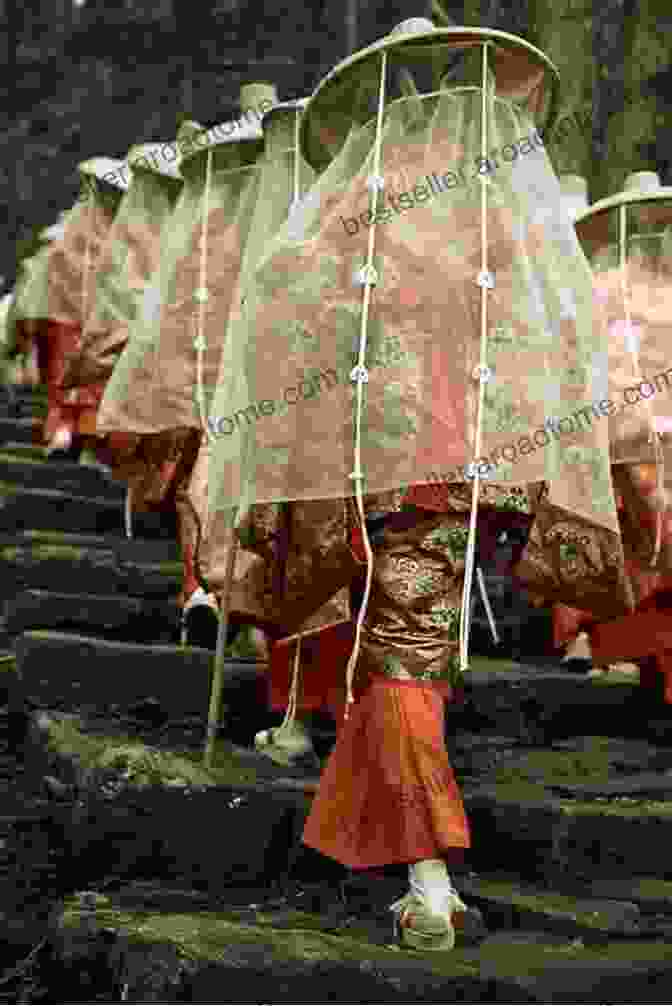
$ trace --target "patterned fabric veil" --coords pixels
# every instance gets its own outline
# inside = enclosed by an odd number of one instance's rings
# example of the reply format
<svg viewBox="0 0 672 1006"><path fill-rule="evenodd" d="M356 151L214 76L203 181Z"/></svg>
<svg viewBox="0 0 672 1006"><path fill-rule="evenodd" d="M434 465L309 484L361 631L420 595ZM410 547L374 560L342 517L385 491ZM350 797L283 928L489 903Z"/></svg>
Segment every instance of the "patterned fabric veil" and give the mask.
<svg viewBox="0 0 672 1006"><path fill-rule="evenodd" d="M135 317L139 299L158 263L161 228L172 211L182 186L182 181L175 166L176 157L168 158L165 151L173 152L174 146L167 144L150 144L132 148L127 157L131 175L131 184L122 201L102 250L94 288L94 302L84 329L80 355L70 361L65 377L66 387L108 379L127 340L129 327Z"/></svg>
<svg viewBox="0 0 672 1006"><path fill-rule="evenodd" d="M567 504L574 511L613 530L617 525L609 468L606 423L595 421L590 407L601 397L607 333L593 300L591 273L562 204L559 187L534 122L544 118L547 66L542 54L506 33L446 28L410 41L384 42L348 60L319 86L305 112L302 133L305 154L317 168L331 162L297 210L269 244L245 292L245 303L230 324L210 416L215 435L210 483L210 508L225 510L239 503L352 496L354 472L359 468L363 492L374 492L436 481L465 481L465 466L476 461L480 478L505 483L559 479L572 488ZM386 85L429 66L432 78L428 93L386 94ZM571 436L558 435L551 423L582 410L589 415L580 428L570 420ZM351 372L363 360L365 375Z"/></svg>

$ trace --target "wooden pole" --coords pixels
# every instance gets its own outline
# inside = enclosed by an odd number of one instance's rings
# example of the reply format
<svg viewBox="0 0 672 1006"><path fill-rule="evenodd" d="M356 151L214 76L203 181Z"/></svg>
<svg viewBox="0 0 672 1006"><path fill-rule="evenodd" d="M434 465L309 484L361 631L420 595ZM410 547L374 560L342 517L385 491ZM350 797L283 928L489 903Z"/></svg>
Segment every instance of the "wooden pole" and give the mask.
<svg viewBox="0 0 672 1006"><path fill-rule="evenodd" d="M233 576L238 547L238 542L234 527L232 527L232 542L228 552L224 586L220 606L218 632L214 662L204 759L205 767L210 768L212 764L220 718L225 665L225 655L227 640L231 597L233 581Z"/></svg>

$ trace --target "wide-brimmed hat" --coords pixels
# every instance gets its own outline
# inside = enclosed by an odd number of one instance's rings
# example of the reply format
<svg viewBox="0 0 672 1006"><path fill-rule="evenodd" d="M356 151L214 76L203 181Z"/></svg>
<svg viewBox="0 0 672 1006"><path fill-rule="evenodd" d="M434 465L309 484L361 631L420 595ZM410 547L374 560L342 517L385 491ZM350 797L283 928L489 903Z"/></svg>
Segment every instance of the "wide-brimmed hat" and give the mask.
<svg viewBox="0 0 672 1006"><path fill-rule="evenodd" d="M614 239L614 214L619 212L621 207L638 206L645 207L646 225L665 227L672 224L672 186L662 186L658 173L651 171L640 171L627 175L622 192L597 201L579 216L576 221L577 234L585 245L594 251L599 247L611 243Z"/></svg>
<svg viewBox="0 0 672 1006"><path fill-rule="evenodd" d="M284 111L298 110L302 112L306 107L310 99L306 97L305 98L297 99L289 101L279 102L275 104L266 111L264 113L261 119L261 124L262 128L278 113Z"/></svg>
<svg viewBox="0 0 672 1006"><path fill-rule="evenodd" d="M546 54L519 36L489 28L459 27L437 28L426 18L411 18L401 23L386 36L342 61L319 83L306 108L301 126L301 143L304 156L319 171L334 158L334 149L343 143L353 124L362 125L371 118L371 100L379 93L381 55L386 52L390 65L404 67L430 62L439 71L443 61L446 72L453 63L457 52L488 44L492 47L489 63L495 79L498 94L519 101L524 98L537 124L548 128L557 113L558 70ZM329 131L332 145L328 149L320 135L325 128Z"/></svg>
<svg viewBox="0 0 672 1006"><path fill-rule="evenodd" d="M274 84L265 82L253 82L241 86L239 96L239 106L242 113L248 119L253 113L260 122L268 110L279 103L277 89Z"/></svg>
<svg viewBox="0 0 672 1006"><path fill-rule="evenodd" d="M278 104L277 90L273 85L265 83L252 83L241 86L239 98L239 106L243 114L240 118L215 125L189 137L191 149L183 149L183 163L204 152L216 149L226 145L246 143L263 143L263 133L261 127L262 108L266 105L267 109Z"/></svg>

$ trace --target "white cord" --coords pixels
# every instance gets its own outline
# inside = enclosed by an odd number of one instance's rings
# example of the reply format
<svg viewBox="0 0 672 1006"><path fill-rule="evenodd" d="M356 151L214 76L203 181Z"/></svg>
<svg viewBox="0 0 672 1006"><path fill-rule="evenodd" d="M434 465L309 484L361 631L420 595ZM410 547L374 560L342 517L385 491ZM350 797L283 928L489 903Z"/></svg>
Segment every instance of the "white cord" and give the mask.
<svg viewBox="0 0 672 1006"><path fill-rule="evenodd" d="M350 706L354 703L353 690L354 672L361 648L361 634L367 610L372 586L374 557L366 525L362 484L364 476L361 466L361 430L366 351L368 331L367 330L371 293L376 227L376 218L379 194L378 180L380 176L381 150L387 67L387 52L383 51L381 59L381 69L373 163L373 173L376 183L371 188L371 210L373 222L369 230L367 260L363 296L357 374L354 457L355 467L351 476L355 484L355 494L367 566L364 593L356 621L354 645L346 669L346 701L344 719L348 719Z"/></svg>
<svg viewBox="0 0 672 1006"><path fill-rule="evenodd" d="M282 723L278 730L290 730L295 721L298 705L299 675L300 677L302 633L298 633L295 655L287 709ZM300 179L300 132L301 110L298 106L295 114L294 148L293 155L294 159L293 168L293 206L297 203L301 196Z"/></svg>
<svg viewBox="0 0 672 1006"><path fill-rule="evenodd" d="M459 646L461 671L465 671L468 667L471 594L475 561L477 523L480 479L478 464L474 464L472 497L469 530L465 561L465 569L460 622L460 635ZM485 392L485 381L481 378L487 368L487 298L489 288L484 282L481 286L481 329L480 352L480 374L478 406L473 457L477 460L481 455L482 432ZM486 42L483 46L482 55L481 153L482 163L487 165L488 140L486 123L487 115L488 50L490 43ZM488 272L487 223L487 192L489 177L487 172L480 176L481 182L481 276Z"/></svg>
<svg viewBox="0 0 672 1006"><path fill-rule="evenodd" d="M293 664L293 669L288 700L288 704L284 719L277 731L288 731L295 721L298 705L298 697L300 670L302 638L302 634L299 633L296 640L296 646Z"/></svg>

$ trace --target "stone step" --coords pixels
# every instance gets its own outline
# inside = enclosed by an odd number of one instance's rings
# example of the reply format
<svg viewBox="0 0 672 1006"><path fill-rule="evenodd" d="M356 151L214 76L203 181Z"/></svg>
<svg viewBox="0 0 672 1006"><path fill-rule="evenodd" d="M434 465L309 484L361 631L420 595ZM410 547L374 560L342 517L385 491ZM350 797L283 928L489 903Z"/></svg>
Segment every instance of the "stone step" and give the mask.
<svg viewBox="0 0 672 1006"><path fill-rule="evenodd" d="M23 444L29 444L37 442L40 438L41 426L41 422L35 417L20 418L20 419L0 417L0 443L12 442Z"/></svg>
<svg viewBox="0 0 672 1006"><path fill-rule="evenodd" d="M177 598L182 586L182 563L175 558L163 560L159 551L143 550L141 543L120 540L119 547L111 547L109 543L96 547L61 542L29 541L0 544L0 558L3 574L0 584L0 598L9 601L24 589L47 590L62 594L66 585L71 586L72 593L108 596L115 593L125 597L160 600ZM164 545L163 541L149 544Z"/></svg>
<svg viewBox="0 0 672 1006"><path fill-rule="evenodd" d="M585 894L565 893L524 882L514 875L492 874L475 874L459 877L458 885L465 902L479 909L489 930L520 929L552 933L572 939L581 939L585 944L600 945L606 938L628 938L666 936L672 935L672 914L641 911L640 902L626 896L623 890L619 891L620 897L598 897Z"/></svg>
<svg viewBox="0 0 672 1006"><path fill-rule="evenodd" d="M49 450L45 445L28 443L16 443L9 441L2 444L2 454L17 460L26 460L38 462L46 462L49 455Z"/></svg>
<svg viewBox="0 0 672 1006"><path fill-rule="evenodd" d="M668 801L577 800L559 799L537 784L516 781L465 791L465 801L474 839L473 859L476 869L511 871L530 881L561 886L571 881L591 882L597 879L623 879L642 874L664 877L669 874L669 849L672 838L672 804Z"/></svg>
<svg viewBox="0 0 672 1006"><path fill-rule="evenodd" d="M11 637L31 629L44 629L85 633L125 642L158 643L173 643L179 641L180 610L175 602L160 602L119 595L68 594L30 589L21 591L5 603L3 623L4 631Z"/></svg>
<svg viewBox="0 0 672 1006"><path fill-rule="evenodd" d="M298 909L274 911L270 900L259 889L235 890L215 901L183 884L178 889L163 886L152 905L150 884L135 882L98 899L97 923L122 933L129 948L126 964L129 1001L144 1001L150 987L167 998L179 982L178 967L183 954L194 962L181 988L180 1002L221 1002L222 990L234 982L253 1003L333 1002L338 1003L576 1003L667 1002L672 961L664 942L608 942L599 949L541 932L500 931L490 934L478 947L458 944L451 953L402 953L392 940L390 920L350 917L334 896L322 912ZM81 930L84 919L81 902L70 897L66 903L61 926L74 934ZM149 967L154 976L160 974L165 986L150 985Z"/></svg>
<svg viewBox="0 0 672 1006"><path fill-rule="evenodd" d="M161 709L169 716L196 715L207 719L213 660L213 654L209 651L188 647L116 643L87 636L47 631L30 631L19 636L15 643L17 676L12 703L26 697L39 708L72 710L85 706L126 706L149 699L157 700ZM232 690L237 693L248 684L253 691L258 685L260 666L254 660L231 660L226 662L225 691Z"/></svg>
<svg viewBox="0 0 672 1006"><path fill-rule="evenodd" d="M124 485L114 481L99 469L69 461L50 461L46 464L44 459L18 459L0 449L0 483L21 486L32 489L44 489L100 499L105 499L118 503L124 500L126 490Z"/></svg>
<svg viewBox="0 0 672 1006"><path fill-rule="evenodd" d="M17 484L0 484L0 531L32 529L43 529L69 531L76 529L81 532L99 534L109 533L125 535L123 498L120 494L116 500L97 496L89 496L56 490L23 488ZM173 515L160 513L138 513L133 515L133 532L136 537L175 537L177 532ZM101 478L97 472L92 478Z"/></svg>
<svg viewBox="0 0 672 1006"><path fill-rule="evenodd" d="M455 727L509 736L540 745L565 737L594 733L596 722L604 735L640 736L647 733L652 708L643 692L632 679L615 673L597 677L573 674L565 670L474 658L471 670L465 673L465 704L454 715ZM660 703L659 712L664 715L667 707Z"/></svg>
<svg viewBox="0 0 672 1006"><path fill-rule="evenodd" d="M48 410L48 404L46 400L37 399L30 399L23 396L18 396L13 400L7 397L0 398L0 414L3 418L22 419L36 418L41 420L46 417Z"/></svg>
<svg viewBox="0 0 672 1006"><path fill-rule="evenodd" d="M44 530L23 530L13 533L0 531L0 547L14 547L67 546L80 552L101 549L113 551L121 562L136 562L143 564L174 562L180 562L180 551L175 541L163 539L152 540L139 538L135 539L121 538L114 534L102 535L92 535Z"/></svg>
<svg viewBox="0 0 672 1006"><path fill-rule="evenodd" d="M48 407L48 398L46 390L33 389L15 385L2 385L0 389L0 415L13 418L25 418L46 416Z"/></svg>

